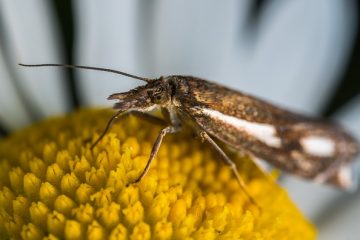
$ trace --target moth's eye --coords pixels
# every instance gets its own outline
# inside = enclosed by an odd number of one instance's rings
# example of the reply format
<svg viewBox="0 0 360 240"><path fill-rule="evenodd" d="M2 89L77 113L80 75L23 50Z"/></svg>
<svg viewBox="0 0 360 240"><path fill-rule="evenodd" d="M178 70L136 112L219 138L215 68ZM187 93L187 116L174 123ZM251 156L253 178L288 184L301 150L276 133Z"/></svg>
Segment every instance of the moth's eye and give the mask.
<svg viewBox="0 0 360 240"><path fill-rule="evenodd" d="M152 99L154 103L161 103L163 98L161 94L158 94L154 96L153 97Z"/></svg>

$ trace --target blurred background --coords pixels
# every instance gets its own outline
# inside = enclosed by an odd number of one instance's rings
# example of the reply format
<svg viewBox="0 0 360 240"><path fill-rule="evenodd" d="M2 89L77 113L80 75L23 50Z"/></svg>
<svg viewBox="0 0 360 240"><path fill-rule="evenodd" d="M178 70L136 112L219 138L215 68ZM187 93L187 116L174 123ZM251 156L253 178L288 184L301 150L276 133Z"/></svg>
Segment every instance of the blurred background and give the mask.
<svg viewBox="0 0 360 240"><path fill-rule="evenodd" d="M17 62L28 63L57 63L78 64L112 68L147 77L157 77L161 75L177 74L198 76L254 95L299 112L336 119L348 128L356 136L360 138L360 42L359 20L360 4L358 0L231 0L227 1L207 0L195 1L173 0L124 1L68 0L0 0L0 136L4 137L15 130L51 115L69 112L81 106L113 106L105 100L109 94L119 91L127 91L143 82L101 72L51 68L25 68L17 66ZM321 186L284 175L281 181L299 207L319 228L319 239L359 239L360 205L360 191L345 193L325 186Z"/></svg>

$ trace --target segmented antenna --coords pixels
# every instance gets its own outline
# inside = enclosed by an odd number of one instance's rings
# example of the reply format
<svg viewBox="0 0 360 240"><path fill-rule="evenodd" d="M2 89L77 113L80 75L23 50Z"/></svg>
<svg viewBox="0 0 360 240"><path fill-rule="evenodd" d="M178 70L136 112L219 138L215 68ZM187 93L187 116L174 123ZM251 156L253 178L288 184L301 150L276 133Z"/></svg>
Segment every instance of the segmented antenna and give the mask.
<svg viewBox="0 0 360 240"><path fill-rule="evenodd" d="M79 69L84 69L101 71L108 72L125 76L143 81L148 82L148 83L156 79L145 78L120 71L106 68L95 67L79 65L58 64L27 64L19 63L20 66L29 67L61 67Z"/></svg>

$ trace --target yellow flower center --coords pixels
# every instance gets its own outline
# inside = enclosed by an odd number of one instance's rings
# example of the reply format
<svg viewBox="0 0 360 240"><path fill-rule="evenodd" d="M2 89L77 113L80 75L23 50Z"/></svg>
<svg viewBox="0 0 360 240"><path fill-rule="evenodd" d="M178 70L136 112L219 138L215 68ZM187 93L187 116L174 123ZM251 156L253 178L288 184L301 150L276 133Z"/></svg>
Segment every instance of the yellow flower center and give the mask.
<svg viewBox="0 0 360 240"><path fill-rule="evenodd" d="M16 238L29 239L156 239L315 239L315 230L291 202L286 192L258 171L250 159L228 152L229 156L236 162L241 175L245 180L250 193L262 207L262 213L249 203L231 172L206 143L202 143L193 137L191 130L185 129L180 133L166 136L160 149L148 173L139 184L126 185L137 178L145 166L153 143L161 127L135 118L129 117L114 125L112 129L93 150L89 150L91 143L98 137L112 112L110 111L96 110L83 110L65 117L50 119L18 132L0 142L0 239Z"/></svg>

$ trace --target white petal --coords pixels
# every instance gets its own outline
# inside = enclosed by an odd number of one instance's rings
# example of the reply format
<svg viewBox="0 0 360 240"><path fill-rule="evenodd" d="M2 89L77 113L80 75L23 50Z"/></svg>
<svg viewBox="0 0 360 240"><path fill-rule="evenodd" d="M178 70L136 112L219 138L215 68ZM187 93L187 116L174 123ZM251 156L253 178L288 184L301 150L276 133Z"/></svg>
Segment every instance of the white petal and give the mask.
<svg viewBox="0 0 360 240"><path fill-rule="evenodd" d="M43 68L31 69L18 66L18 62L29 63L38 63L61 62L60 57L58 38L51 9L48 1L44 0L32 1L10 0L2 0L0 6L1 15L4 19L4 29L6 36L7 44L6 49L8 53L11 70L18 74L22 87L42 112L46 114L53 114L65 112L67 100L63 82L64 80L59 69L49 68Z"/></svg>
<svg viewBox="0 0 360 240"><path fill-rule="evenodd" d="M77 31L78 35L76 59L77 64L111 68L129 72L136 75L142 75L136 63L137 49L138 40L136 35L137 27L136 19L137 5L136 1L127 0L123 1L110 0L106 1L88 0L90 1L74 1L75 13L77 24ZM108 73L82 70L77 72L79 75L82 91L86 104L93 105L111 105L106 99L111 93L126 91L137 85L142 84L142 82L118 75Z"/></svg>

